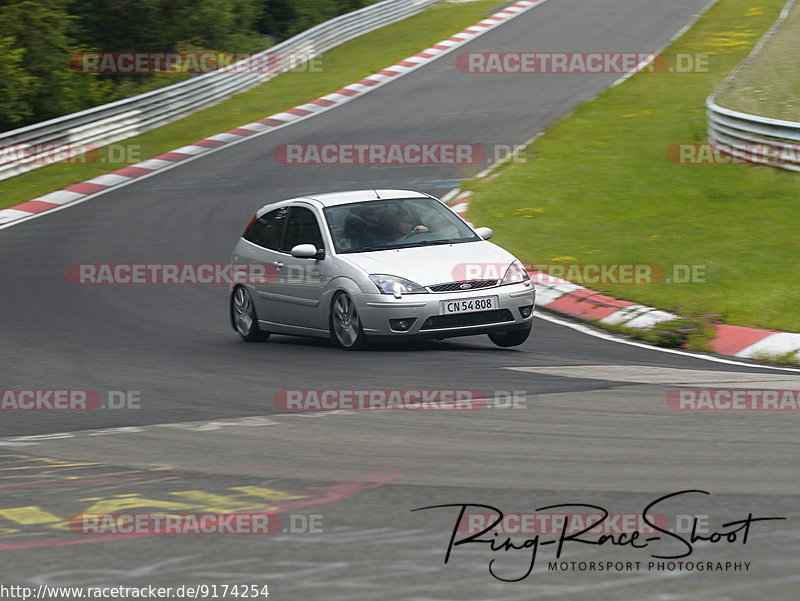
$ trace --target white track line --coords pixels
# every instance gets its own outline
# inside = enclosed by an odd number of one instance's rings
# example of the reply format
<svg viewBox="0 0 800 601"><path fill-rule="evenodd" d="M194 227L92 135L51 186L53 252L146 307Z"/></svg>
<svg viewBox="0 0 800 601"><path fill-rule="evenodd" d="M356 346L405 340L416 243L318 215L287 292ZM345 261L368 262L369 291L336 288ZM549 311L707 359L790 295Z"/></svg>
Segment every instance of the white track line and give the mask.
<svg viewBox="0 0 800 601"><path fill-rule="evenodd" d="M744 367L758 369L764 369L800 373L800 369L795 368L766 365L752 364L709 355L698 354L681 350L659 347L618 337L614 335L599 331L592 328L550 315L535 311L534 316L549 322L564 326L591 336L608 341L665 353L674 354L707 361Z"/></svg>

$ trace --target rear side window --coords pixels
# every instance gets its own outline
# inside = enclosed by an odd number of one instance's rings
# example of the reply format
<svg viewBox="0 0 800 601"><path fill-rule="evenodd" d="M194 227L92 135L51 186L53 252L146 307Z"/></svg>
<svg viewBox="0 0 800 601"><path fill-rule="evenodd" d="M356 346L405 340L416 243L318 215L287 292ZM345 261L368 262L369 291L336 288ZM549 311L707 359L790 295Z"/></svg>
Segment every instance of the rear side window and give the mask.
<svg viewBox="0 0 800 601"><path fill-rule="evenodd" d="M284 227L289 209L285 207L271 211L256 219L243 235L243 238L255 244L268 249L277 250L280 248Z"/></svg>
<svg viewBox="0 0 800 601"><path fill-rule="evenodd" d="M289 253L293 247L299 244L313 244L318 250L324 248L321 232L315 215L312 210L307 208L294 206L291 209L283 241L280 250L284 252Z"/></svg>

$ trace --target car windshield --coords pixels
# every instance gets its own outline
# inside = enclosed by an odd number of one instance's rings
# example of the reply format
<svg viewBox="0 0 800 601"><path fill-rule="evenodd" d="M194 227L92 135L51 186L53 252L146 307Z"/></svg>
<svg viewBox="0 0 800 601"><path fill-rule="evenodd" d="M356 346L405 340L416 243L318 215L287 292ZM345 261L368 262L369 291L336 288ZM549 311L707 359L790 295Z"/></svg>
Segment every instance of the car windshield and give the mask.
<svg viewBox="0 0 800 601"><path fill-rule="evenodd" d="M362 252L441 244L472 242L481 239L461 219L435 198L422 198L379 200L333 206L324 210L336 251L340 253Z"/></svg>

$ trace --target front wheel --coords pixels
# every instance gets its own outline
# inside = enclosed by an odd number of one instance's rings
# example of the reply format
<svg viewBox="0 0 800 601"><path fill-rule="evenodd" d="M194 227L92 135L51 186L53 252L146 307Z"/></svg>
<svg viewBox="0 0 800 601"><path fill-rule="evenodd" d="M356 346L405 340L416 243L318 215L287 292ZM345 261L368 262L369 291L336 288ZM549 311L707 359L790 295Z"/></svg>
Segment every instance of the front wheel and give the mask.
<svg viewBox="0 0 800 601"><path fill-rule="evenodd" d="M230 307L231 320L234 328L244 341L251 342L263 341L269 338L270 333L259 330L258 321L252 297L247 289L243 287L238 287L233 292L231 296Z"/></svg>
<svg viewBox="0 0 800 601"><path fill-rule="evenodd" d="M487 334L492 341L492 342L501 347L511 347L523 344L528 338L532 328L530 327L524 329L493 333Z"/></svg>
<svg viewBox="0 0 800 601"><path fill-rule="evenodd" d="M332 308L329 320L329 328L332 341L341 348L348 350L359 350L366 347L367 342L353 299L345 292L340 292L335 297L332 303Z"/></svg>

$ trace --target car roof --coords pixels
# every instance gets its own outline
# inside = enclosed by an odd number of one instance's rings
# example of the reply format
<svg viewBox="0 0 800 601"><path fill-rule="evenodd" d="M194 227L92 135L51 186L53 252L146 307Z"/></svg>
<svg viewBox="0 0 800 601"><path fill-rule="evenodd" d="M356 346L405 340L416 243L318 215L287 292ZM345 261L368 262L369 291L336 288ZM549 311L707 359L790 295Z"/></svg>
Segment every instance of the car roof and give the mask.
<svg viewBox="0 0 800 601"><path fill-rule="evenodd" d="M311 194L282 201L278 203L271 203L262 207L258 213L262 214L271 208L297 201L314 201L318 206L325 207L359 202L411 198L432 198L429 195L411 190L387 189L381 189L375 190L370 189L352 191L316 194Z"/></svg>

